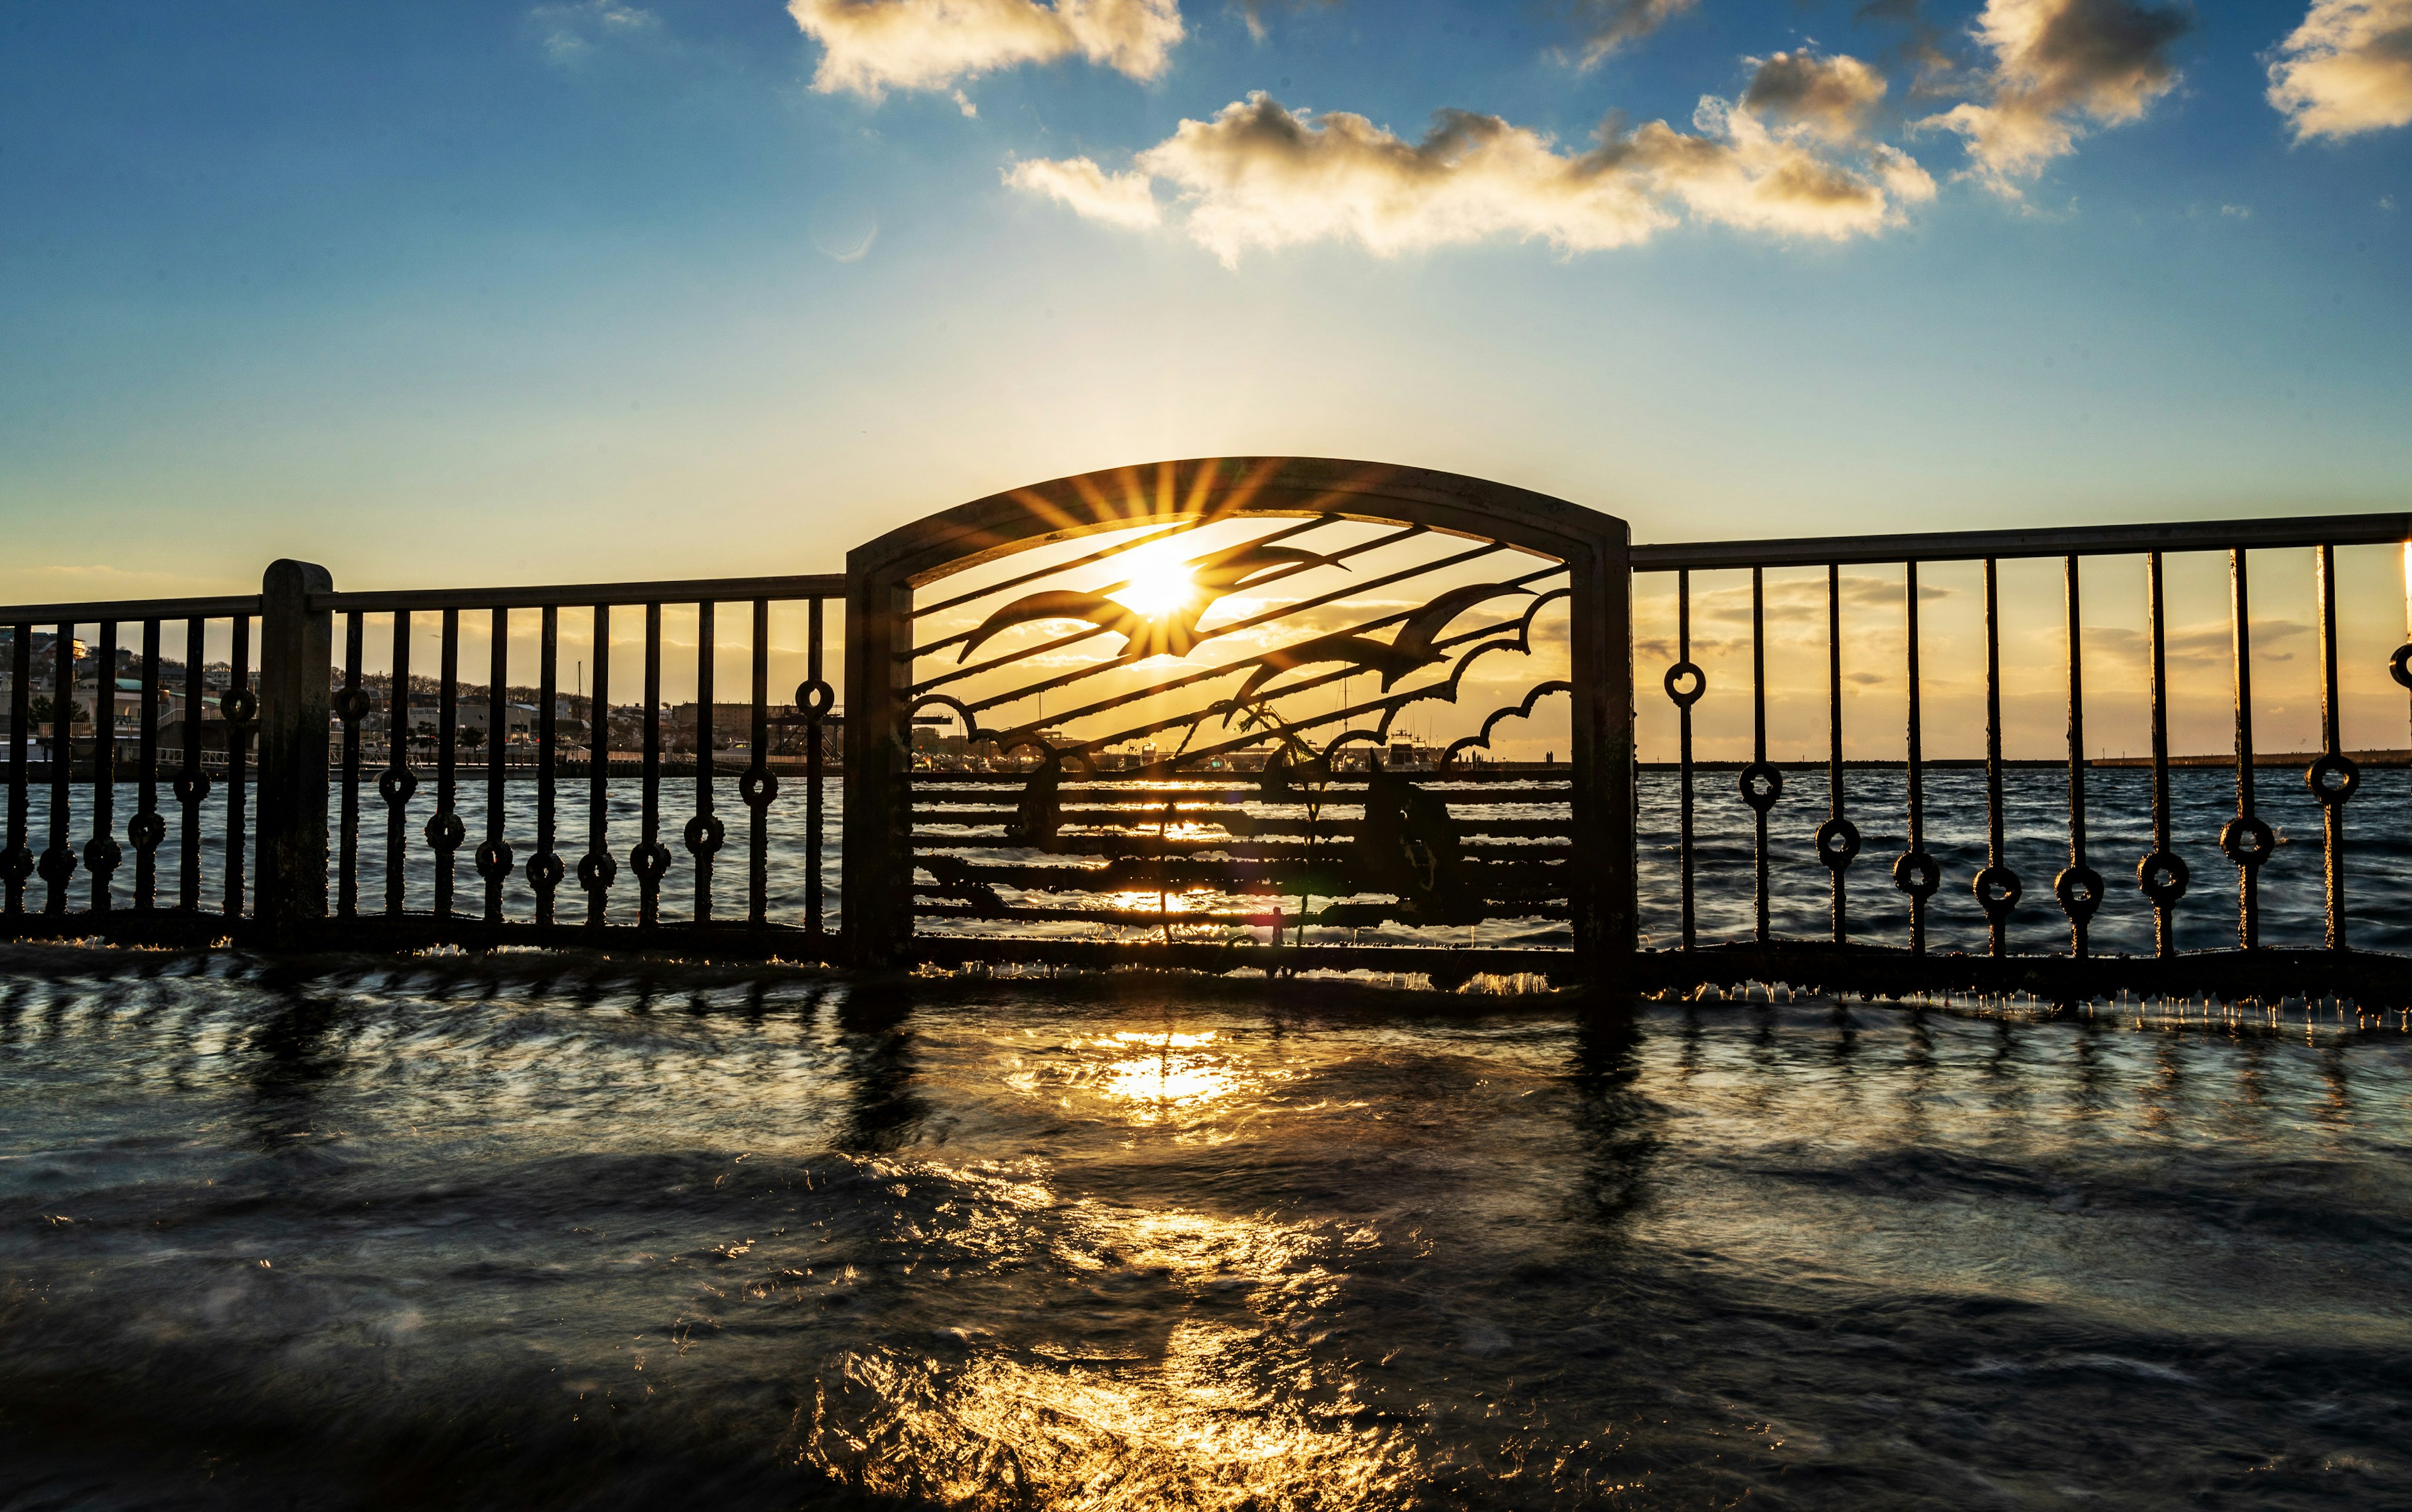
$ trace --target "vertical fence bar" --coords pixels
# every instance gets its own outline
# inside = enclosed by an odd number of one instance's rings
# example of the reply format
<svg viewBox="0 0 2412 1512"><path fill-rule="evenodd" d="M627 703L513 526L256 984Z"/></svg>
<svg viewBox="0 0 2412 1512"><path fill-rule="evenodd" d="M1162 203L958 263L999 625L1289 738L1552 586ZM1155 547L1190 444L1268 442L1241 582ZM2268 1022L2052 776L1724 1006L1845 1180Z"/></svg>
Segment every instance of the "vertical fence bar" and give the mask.
<svg viewBox="0 0 2412 1512"><path fill-rule="evenodd" d="M1926 903L1940 883L1939 868L1923 848L1922 720L1919 649L1918 562L1905 562L1906 722L1905 786L1908 850L1895 862L1894 884L1911 899L1911 951L1922 957L1926 949Z"/></svg>
<svg viewBox="0 0 2412 1512"><path fill-rule="evenodd" d="M147 912L156 907L156 850L165 830L157 813L158 711L160 685L161 623L154 617L142 622L140 732L139 736L137 813L128 829L136 848L135 909Z"/></svg>
<svg viewBox="0 0 2412 1512"><path fill-rule="evenodd" d="M2221 836L2222 848L2238 866L2238 935L2240 949L2252 950L2258 947L2258 870L2272 844L2256 844L2255 829L2267 829L2256 814L2249 595L2247 553L2242 548L2230 550L2232 639L2234 665L2236 779L2237 816Z"/></svg>
<svg viewBox="0 0 2412 1512"><path fill-rule="evenodd" d="M587 707L589 737L588 849L579 867L580 879L588 895L587 924L599 930L606 923L609 889L616 875L616 862L609 851L608 827L610 729L609 708L610 605L597 603L593 609L592 652L596 672Z"/></svg>
<svg viewBox="0 0 2412 1512"><path fill-rule="evenodd" d="M340 712L344 727L338 843L338 916L345 918L357 917L359 904L360 782L362 761L362 720L368 706L362 684L364 616L355 609L346 615L345 689Z"/></svg>
<svg viewBox="0 0 2412 1512"><path fill-rule="evenodd" d="M1768 851L1767 814L1781 788L1781 778L1767 759L1767 736L1763 568L1752 567L1752 618L1754 760L1742 778L1743 797L1755 813L1754 878L1755 940L1763 945L1770 939L1770 860Z"/></svg>
<svg viewBox="0 0 2412 1512"><path fill-rule="evenodd" d="M822 717L834 699L824 679L824 601L816 596L809 602L807 686L799 695L799 706L806 718L806 921L807 933L817 942L824 933L824 892L822 873L824 800Z"/></svg>
<svg viewBox="0 0 2412 1512"><path fill-rule="evenodd" d="M1829 767L1830 815L1816 838L1821 860L1830 868L1831 893L1831 932L1835 945L1847 944L1846 871L1859 847L1859 836L1847 818L1844 764L1845 756L1840 640L1839 565L1830 563L1827 568L1828 599L1830 752Z"/></svg>
<svg viewBox="0 0 2412 1512"><path fill-rule="evenodd" d="M245 912L246 865L249 826L247 779L249 746L257 702L250 684L251 616L238 612L231 620L229 691L221 704L227 716L228 758L226 798L227 821L224 908L229 919L242 917Z"/></svg>
<svg viewBox="0 0 2412 1512"><path fill-rule="evenodd" d="M2344 807L2360 781L2357 767L2343 752L2338 673L2335 569L2332 545L2321 544L2316 553L2321 646L2323 755L2307 771L2307 785L2323 807L2328 949L2342 951L2346 948L2346 900Z"/></svg>
<svg viewBox="0 0 2412 1512"><path fill-rule="evenodd" d="M698 605L699 640L694 792L695 813L685 834L685 844L696 863L693 919L698 926L711 923L713 858L723 842L724 828L714 815L714 712L715 604L705 600Z"/></svg>
<svg viewBox="0 0 2412 1512"><path fill-rule="evenodd" d="M454 911L455 853L463 834L457 812L458 678L459 611L449 608L443 609L440 622L438 713L436 733L437 793L435 809L423 830L434 856L434 913L439 920L450 918Z"/></svg>
<svg viewBox="0 0 2412 1512"><path fill-rule="evenodd" d="M389 705L389 766L380 780L381 796L387 805L387 874L385 880L385 913L398 917L404 911L406 865L405 809L418 780L407 759L412 735L410 706L410 610L396 609L392 621L392 654Z"/></svg>
<svg viewBox="0 0 2412 1512"><path fill-rule="evenodd" d="M121 850L114 837L115 732L117 623L106 620L98 625L95 707L93 712L94 745L91 772L92 809L89 836L82 854L89 879L89 908L96 914L110 909L112 873L121 860Z"/></svg>
<svg viewBox="0 0 2412 1512"><path fill-rule="evenodd" d="M11 670L6 852L0 854L0 885L5 885L5 901L0 901L7 915L21 917L25 908L25 881L33 873L33 858L29 844L29 778L28 756L32 670L31 649L32 624L21 623L12 626Z"/></svg>
<svg viewBox="0 0 2412 1512"><path fill-rule="evenodd" d="M49 821L50 844L40 859L41 873L47 885L44 912L55 916L66 912L67 886L76 863L69 841L69 785L72 756L73 624L57 624L53 642L51 718L50 722L49 770L51 787Z"/></svg>
<svg viewBox="0 0 2412 1512"><path fill-rule="evenodd" d="M1983 561L1984 609L1986 643L1986 710L1988 862L1976 883L1977 896L1989 919L1989 952L1997 959L2008 954L2008 922L2021 894L2020 882L2004 861L2005 838L2000 678L1998 575L1996 559L1988 558Z"/></svg>
<svg viewBox="0 0 2412 1512"><path fill-rule="evenodd" d="M650 930L658 924L660 888L669 854L658 843L659 824L661 664L661 603L649 601L645 606L644 697L645 709L642 729L641 838L632 859L640 886L640 926Z"/></svg>
<svg viewBox="0 0 2412 1512"><path fill-rule="evenodd" d="M527 864L526 873L537 901L537 924L550 927L554 921L556 890L565 872L556 848L557 689L558 610L548 605L541 609L539 639L539 672L537 723L537 834L536 848Z"/></svg>
<svg viewBox="0 0 2412 1512"><path fill-rule="evenodd" d="M1690 680L1695 688L1689 697L1679 698L1679 862L1682 947L1686 951L1696 949L1695 768L1692 705L1705 691L1705 678L1695 669ZM1679 670L1692 668L1690 653L1690 570L1685 568L1678 573ZM1669 690L1671 695L1675 674L1670 674Z"/></svg>
<svg viewBox="0 0 2412 1512"><path fill-rule="evenodd" d="M509 741L508 665L508 609L497 608L491 611L486 744L487 766L485 838L475 859L478 872L485 884L483 917L489 926L502 923L504 885L511 870L512 856L505 835L507 802L507 758Z"/></svg>
<svg viewBox="0 0 2412 1512"><path fill-rule="evenodd" d="M2071 554L2065 559L2066 638L2069 865L2055 880L2054 892L2070 922L2072 957L2082 959L2088 955L2090 918L2102 898L2102 881L2087 863L2086 812L2086 761L2084 746L2080 558Z"/></svg>
<svg viewBox="0 0 2412 1512"><path fill-rule="evenodd" d="M183 723L183 765L173 789L181 807L179 906L186 911L199 911L201 879L201 806L211 786L203 759L202 723L205 701L205 621L196 616L186 621L185 685Z"/></svg>
<svg viewBox="0 0 2412 1512"><path fill-rule="evenodd" d="M767 923L767 813L776 791L776 780L769 766L768 705L769 600L756 599L752 618L751 764L744 779L743 795L752 811L749 837L748 892L748 925L758 928Z"/></svg>
<svg viewBox="0 0 2412 1512"><path fill-rule="evenodd" d="M2155 907L2155 952L2164 959L2176 955L2174 908L2185 889L2185 865L2171 848L2169 774L2167 714L2166 651L2167 626L2164 553L2155 551L2148 554L2148 597L2151 697L2153 849L2139 868L2139 884Z"/></svg>

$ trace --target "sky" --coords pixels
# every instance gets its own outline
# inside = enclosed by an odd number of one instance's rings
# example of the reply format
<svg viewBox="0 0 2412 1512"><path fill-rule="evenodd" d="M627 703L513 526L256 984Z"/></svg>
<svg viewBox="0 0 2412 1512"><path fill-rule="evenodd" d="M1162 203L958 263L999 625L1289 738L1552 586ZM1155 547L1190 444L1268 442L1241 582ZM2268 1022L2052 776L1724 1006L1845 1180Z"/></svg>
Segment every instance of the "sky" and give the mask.
<svg viewBox="0 0 2412 1512"><path fill-rule="evenodd" d="M349 588L837 570L848 546L963 500L1059 475L1175 456L1309 453L1445 468L1552 493L1629 520L1640 541L2406 508L2412 490L2412 0L581 0L550 5L90 4L0 10L0 598L246 591L273 556L315 559ZM2402 609L2356 610L2375 645Z"/></svg>

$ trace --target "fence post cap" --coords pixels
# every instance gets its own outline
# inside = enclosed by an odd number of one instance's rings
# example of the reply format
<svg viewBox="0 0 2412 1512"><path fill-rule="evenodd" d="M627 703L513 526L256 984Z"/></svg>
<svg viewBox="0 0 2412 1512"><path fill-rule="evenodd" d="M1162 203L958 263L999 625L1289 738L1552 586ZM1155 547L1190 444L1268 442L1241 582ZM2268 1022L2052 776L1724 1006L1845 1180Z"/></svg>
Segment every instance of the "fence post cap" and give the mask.
<svg viewBox="0 0 2412 1512"><path fill-rule="evenodd" d="M292 559L277 559L269 565L262 578L263 593L296 592L309 594L332 592L332 575L322 565Z"/></svg>

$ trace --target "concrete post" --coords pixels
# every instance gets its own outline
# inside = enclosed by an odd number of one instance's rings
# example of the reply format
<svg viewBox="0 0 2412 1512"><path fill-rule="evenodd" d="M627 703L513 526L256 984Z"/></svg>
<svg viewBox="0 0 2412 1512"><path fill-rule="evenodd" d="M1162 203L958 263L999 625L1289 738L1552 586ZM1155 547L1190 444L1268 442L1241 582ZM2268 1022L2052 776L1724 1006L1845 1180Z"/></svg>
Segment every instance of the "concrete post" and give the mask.
<svg viewBox="0 0 2412 1512"><path fill-rule="evenodd" d="M328 746L331 717L331 613L310 606L310 596L332 592L331 575L320 565L279 559L265 572L261 606L255 916L269 944L288 948L305 944L328 913Z"/></svg>

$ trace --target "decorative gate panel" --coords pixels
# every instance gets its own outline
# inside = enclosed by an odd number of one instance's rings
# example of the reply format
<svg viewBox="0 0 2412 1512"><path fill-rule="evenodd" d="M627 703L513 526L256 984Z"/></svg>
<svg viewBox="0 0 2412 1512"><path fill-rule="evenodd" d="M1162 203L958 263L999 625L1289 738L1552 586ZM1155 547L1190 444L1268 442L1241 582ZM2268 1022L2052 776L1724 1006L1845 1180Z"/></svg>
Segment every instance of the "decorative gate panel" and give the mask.
<svg viewBox="0 0 2412 1512"><path fill-rule="evenodd" d="M866 962L1004 960L1413 970L1448 981L1485 970L1586 974L1632 947L1631 850L1630 681L1625 524L1560 501L1455 476L1312 458L1180 462L1059 480L965 506L882 537L850 557L846 918Z"/></svg>

